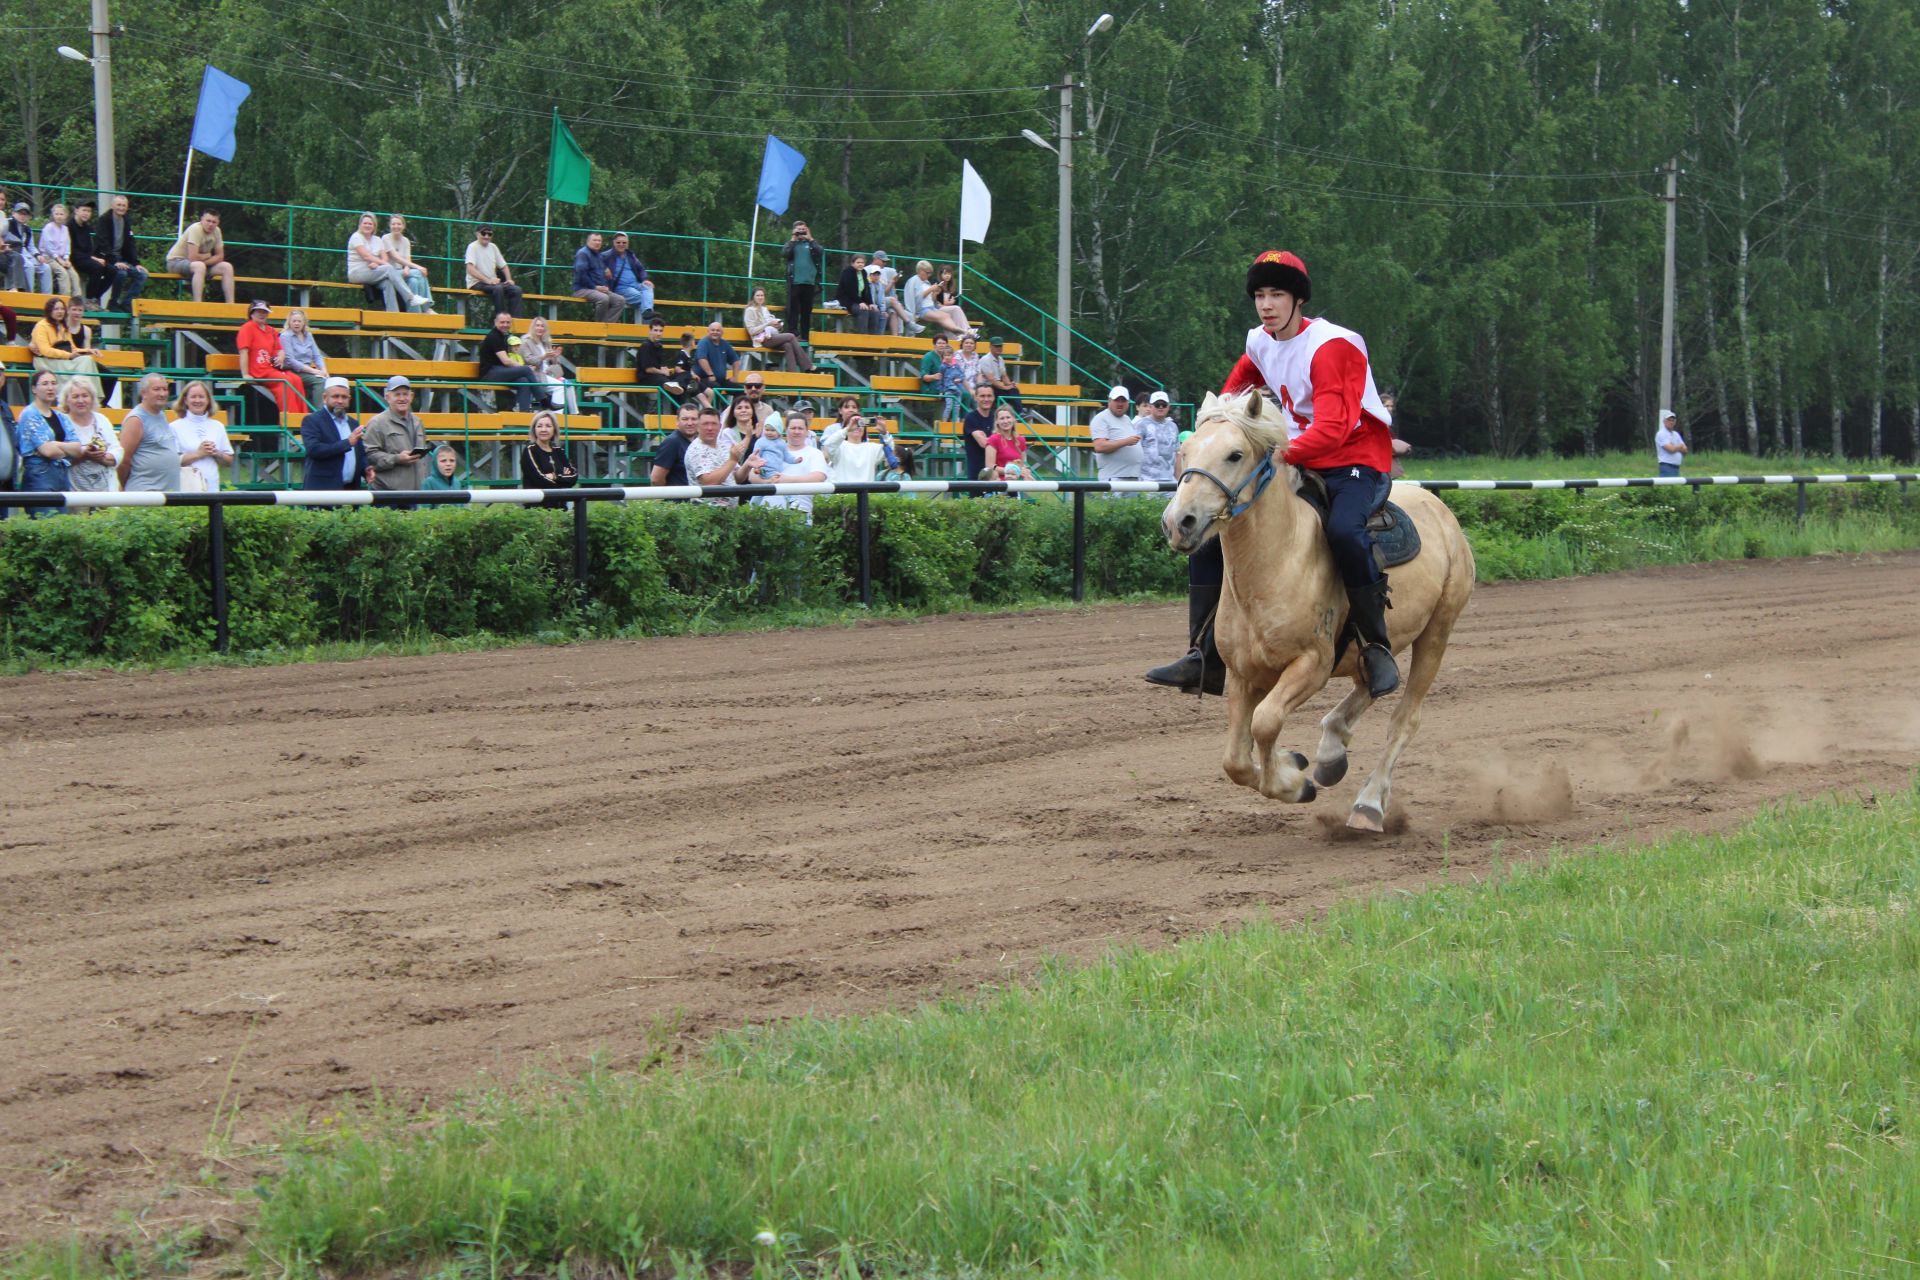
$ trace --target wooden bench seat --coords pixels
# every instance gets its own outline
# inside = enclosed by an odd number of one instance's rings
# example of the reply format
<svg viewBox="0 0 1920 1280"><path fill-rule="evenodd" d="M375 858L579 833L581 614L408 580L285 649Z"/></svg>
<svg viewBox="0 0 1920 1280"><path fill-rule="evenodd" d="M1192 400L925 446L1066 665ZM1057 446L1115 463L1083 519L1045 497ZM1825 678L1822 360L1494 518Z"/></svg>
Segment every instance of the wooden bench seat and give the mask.
<svg viewBox="0 0 1920 1280"><path fill-rule="evenodd" d="M102 350L94 352L95 363L105 372L126 375L143 371L147 365L147 357L139 351ZM0 345L0 365L4 365L10 373L17 369L22 371L31 370L34 358L31 349L23 346Z"/></svg>
<svg viewBox="0 0 1920 1280"><path fill-rule="evenodd" d="M837 384L836 376L827 372L806 373L773 371L756 371L756 376L763 378L770 393L831 392ZM657 391L655 387L637 384L633 369L585 366L577 369L575 380L583 384L615 391Z"/></svg>
<svg viewBox="0 0 1920 1280"><path fill-rule="evenodd" d="M430 440L448 434L511 433L524 437L530 426L534 412L480 412L468 413L435 411L417 414ZM562 433L600 433L604 426L601 417L591 414L559 414ZM281 428L297 433L304 415L286 414L281 417ZM361 413L355 415L363 422L372 415Z"/></svg>
<svg viewBox="0 0 1920 1280"><path fill-rule="evenodd" d="M384 359L341 357L327 359L329 374L355 379L382 379L397 374L424 381L479 381L479 364L473 361ZM206 368L209 373L238 376L240 372L240 357L236 354L212 354L207 357ZM487 383L488 387L508 385Z"/></svg>

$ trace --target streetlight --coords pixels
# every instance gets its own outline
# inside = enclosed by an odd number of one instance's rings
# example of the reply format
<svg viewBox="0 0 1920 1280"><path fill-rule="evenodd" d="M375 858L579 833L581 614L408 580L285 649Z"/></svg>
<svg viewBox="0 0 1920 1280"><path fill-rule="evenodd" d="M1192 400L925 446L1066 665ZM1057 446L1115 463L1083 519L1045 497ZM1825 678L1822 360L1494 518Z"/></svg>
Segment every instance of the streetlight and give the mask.
<svg viewBox="0 0 1920 1280"><path fill-rule="evenodd" d="M98 196L103 205L112 197L117 186L115 159L110 49L111 30L108 18L108 0L91 0L92 20L91 32L93 53L90 57L68 44L59 46L57 52L61 57L91 65L94 79L96 130L96 156Z"/></svg>
<svg viewBox="0 0 1920 1280"><path fill-rule="evenodd" d="M1050 144L1032 129L1022 129L1022 136L1031 143L1057 155L1059 176L1059 220L1057 253L1056 354L1056 384L1068 384L1072 381L1071 356L1072 271L1071 267L1072 145L1073 134L1072 95L1074 84L1070 58L1060 86L1060 120L1057 145ZM1087 30L1073 56L1079 56L1093 37L1111 28L1114 20L1112 13L1102 13Z"/></svg>

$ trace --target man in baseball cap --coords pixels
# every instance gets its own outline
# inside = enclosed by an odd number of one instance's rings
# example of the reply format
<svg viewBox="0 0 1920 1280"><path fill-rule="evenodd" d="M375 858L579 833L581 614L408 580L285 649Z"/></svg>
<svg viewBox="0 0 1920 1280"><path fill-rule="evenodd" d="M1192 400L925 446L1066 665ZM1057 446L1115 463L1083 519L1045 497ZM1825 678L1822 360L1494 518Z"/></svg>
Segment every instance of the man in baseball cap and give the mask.
<svg viewBox="0 0 1920 1280"><path fill-rule="evenodd" d="M403 375L393 375L385 384L386 408L366 423L364 437L367 459L375 474L370 487L376 490L417 490L423 488L428 468L427 458L430 450L426 442L422 420L413 411L414 391L409 380Z"/></svg>
<svg viewBox="0 0 1920 1280"><path fill-rule="evenodd" d="M1146 411L1136 419L1135 426L1140 436L1144 459L1141 476L1148 481L1170 482L1175 479L1175 458L1177 447L1178 425L1171 416L1171 400L1164 390L1156 390L1148 398Z"/></svg>
<svg viewBox="0 0 1920 1280"><path fill-rule="evenodd" d="M1290 442L1280 461L1317 474L1326 487L1330 510L1324 523L1330 551L1347 593L1349 626L1357 643L1370 695L1379 699L1400 685L1385 620L1389 585L1375 562L1366 522L1389 486L1385 478L1392 465L1391 414L1381 401L1371 373L1365 342L1357 333L1302 312L1312 293L1305 261L1290 251L1271 249L1258 254L1248 269L1245 287L1261 323L1247 333L1243 353L1225 383L1222 396L1270 389L1288 409ZM1216 536L1190 556L1190 652L1182 659L1146 673L1149 682L1216 694L1224 689L1224 670L1214 646L1211 621L1221 593L1225 562Z"/></svg>
<svg viewBox="0 0 1920 1280"><path fill-rule="evenodd" d="M1136 481L1141 479L1144 459L1140 433L1127 411L1132 396L1125 385L1115 385L1109 390L1106 408L1095 415L1088 426L1095 455L1096 477L1104 481Z"/></svg>

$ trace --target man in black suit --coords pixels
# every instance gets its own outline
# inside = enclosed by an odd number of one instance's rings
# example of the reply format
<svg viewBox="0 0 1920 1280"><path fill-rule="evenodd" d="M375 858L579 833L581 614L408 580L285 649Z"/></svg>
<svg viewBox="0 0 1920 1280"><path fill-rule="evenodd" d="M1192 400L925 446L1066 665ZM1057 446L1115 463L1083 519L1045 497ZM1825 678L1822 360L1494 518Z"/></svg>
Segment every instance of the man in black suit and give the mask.
<svg viewBox="0 0 1920 1280"><path fill-rule="evenodd" d="M301 439L306 459L302 488L317 490L355 490L361 488L368 461L362 438L364 428L346 411L352 394L346 378L332 377L325 382L322 398L323 408L308 415L301 424Z"/></svg>

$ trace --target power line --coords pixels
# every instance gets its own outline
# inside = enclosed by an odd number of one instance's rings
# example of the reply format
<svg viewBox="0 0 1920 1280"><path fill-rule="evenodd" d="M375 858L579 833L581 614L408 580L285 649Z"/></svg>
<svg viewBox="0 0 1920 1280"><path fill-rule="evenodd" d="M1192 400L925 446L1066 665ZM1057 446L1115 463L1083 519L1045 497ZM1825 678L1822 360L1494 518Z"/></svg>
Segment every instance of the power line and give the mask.
<svg viewBox="0 0 1920 1280"><path fill-rule="evenodd" d="M1371 159L1249 134L1167 112L1167 117L1177 124L1219 138L1265 149L1271 148L1307 157L1356 166L1441 176L1470 178L1489 181L1532 180L1549 181L1598 180L1617 180L1644 176L1653 170L1600 171L1583 173L1517 173L1453 169ZM1099 89L1100 94L1135 110L1152 112L1160 109Z"/></svg>
<svg viewBox="0 0 1920 1280"><path fill-rule="evenodd" d="M601 71L614 78L657 87L703 85L726 91L751 90L773 96L834 99L867 98L919 99L949 96L984 96L1007 93L1038 92L1051 87L1045 84L972 88L926 89L892 89L797 85L769 86L760 81L691 75L667 76L625 66L572 59L556 60L520 50L514 58L529 65L542 65L574 76L583 71ZM383 27L413 40L422 36L420 31L396 23L356 18L348 28L334 27L364 41L367 27ZM443 32L432 39L480 50L485 57L498 56L499 49L491 43ZM288 10L293 19L304 26L314 23L310 9L295 5Z"/></svg>
<svg viewBox="0 0 1920 1280"><path fill-rule="evenodd" d="M246 55L228 54L225 58L234 64L254 68L271 75L288 76L337 88L343 86L381 95L420 93L422 85L387 79L358 80L337 71L326 71L307 65L289 65ZM765 137L765 129L746 132L660 123L657 119L635 120L579 115L571 117L574 124L658 135L692 136L757 141ZM896 137L864 137L838 133L830 135L789 135L785 139L790 142L867 145L951 144L955 135ZM197 45L148 32L128 30L123 37L160 45L192 56L201 52ZM552 103L544 103L538 110L489 101L488 109L497 113L543 120L550 119ZM991 135L967 134L968 142L1010 141L1021 137L1015 133ZM440 92L445 86L435 86L436 96L450 97Z"/></svg>

